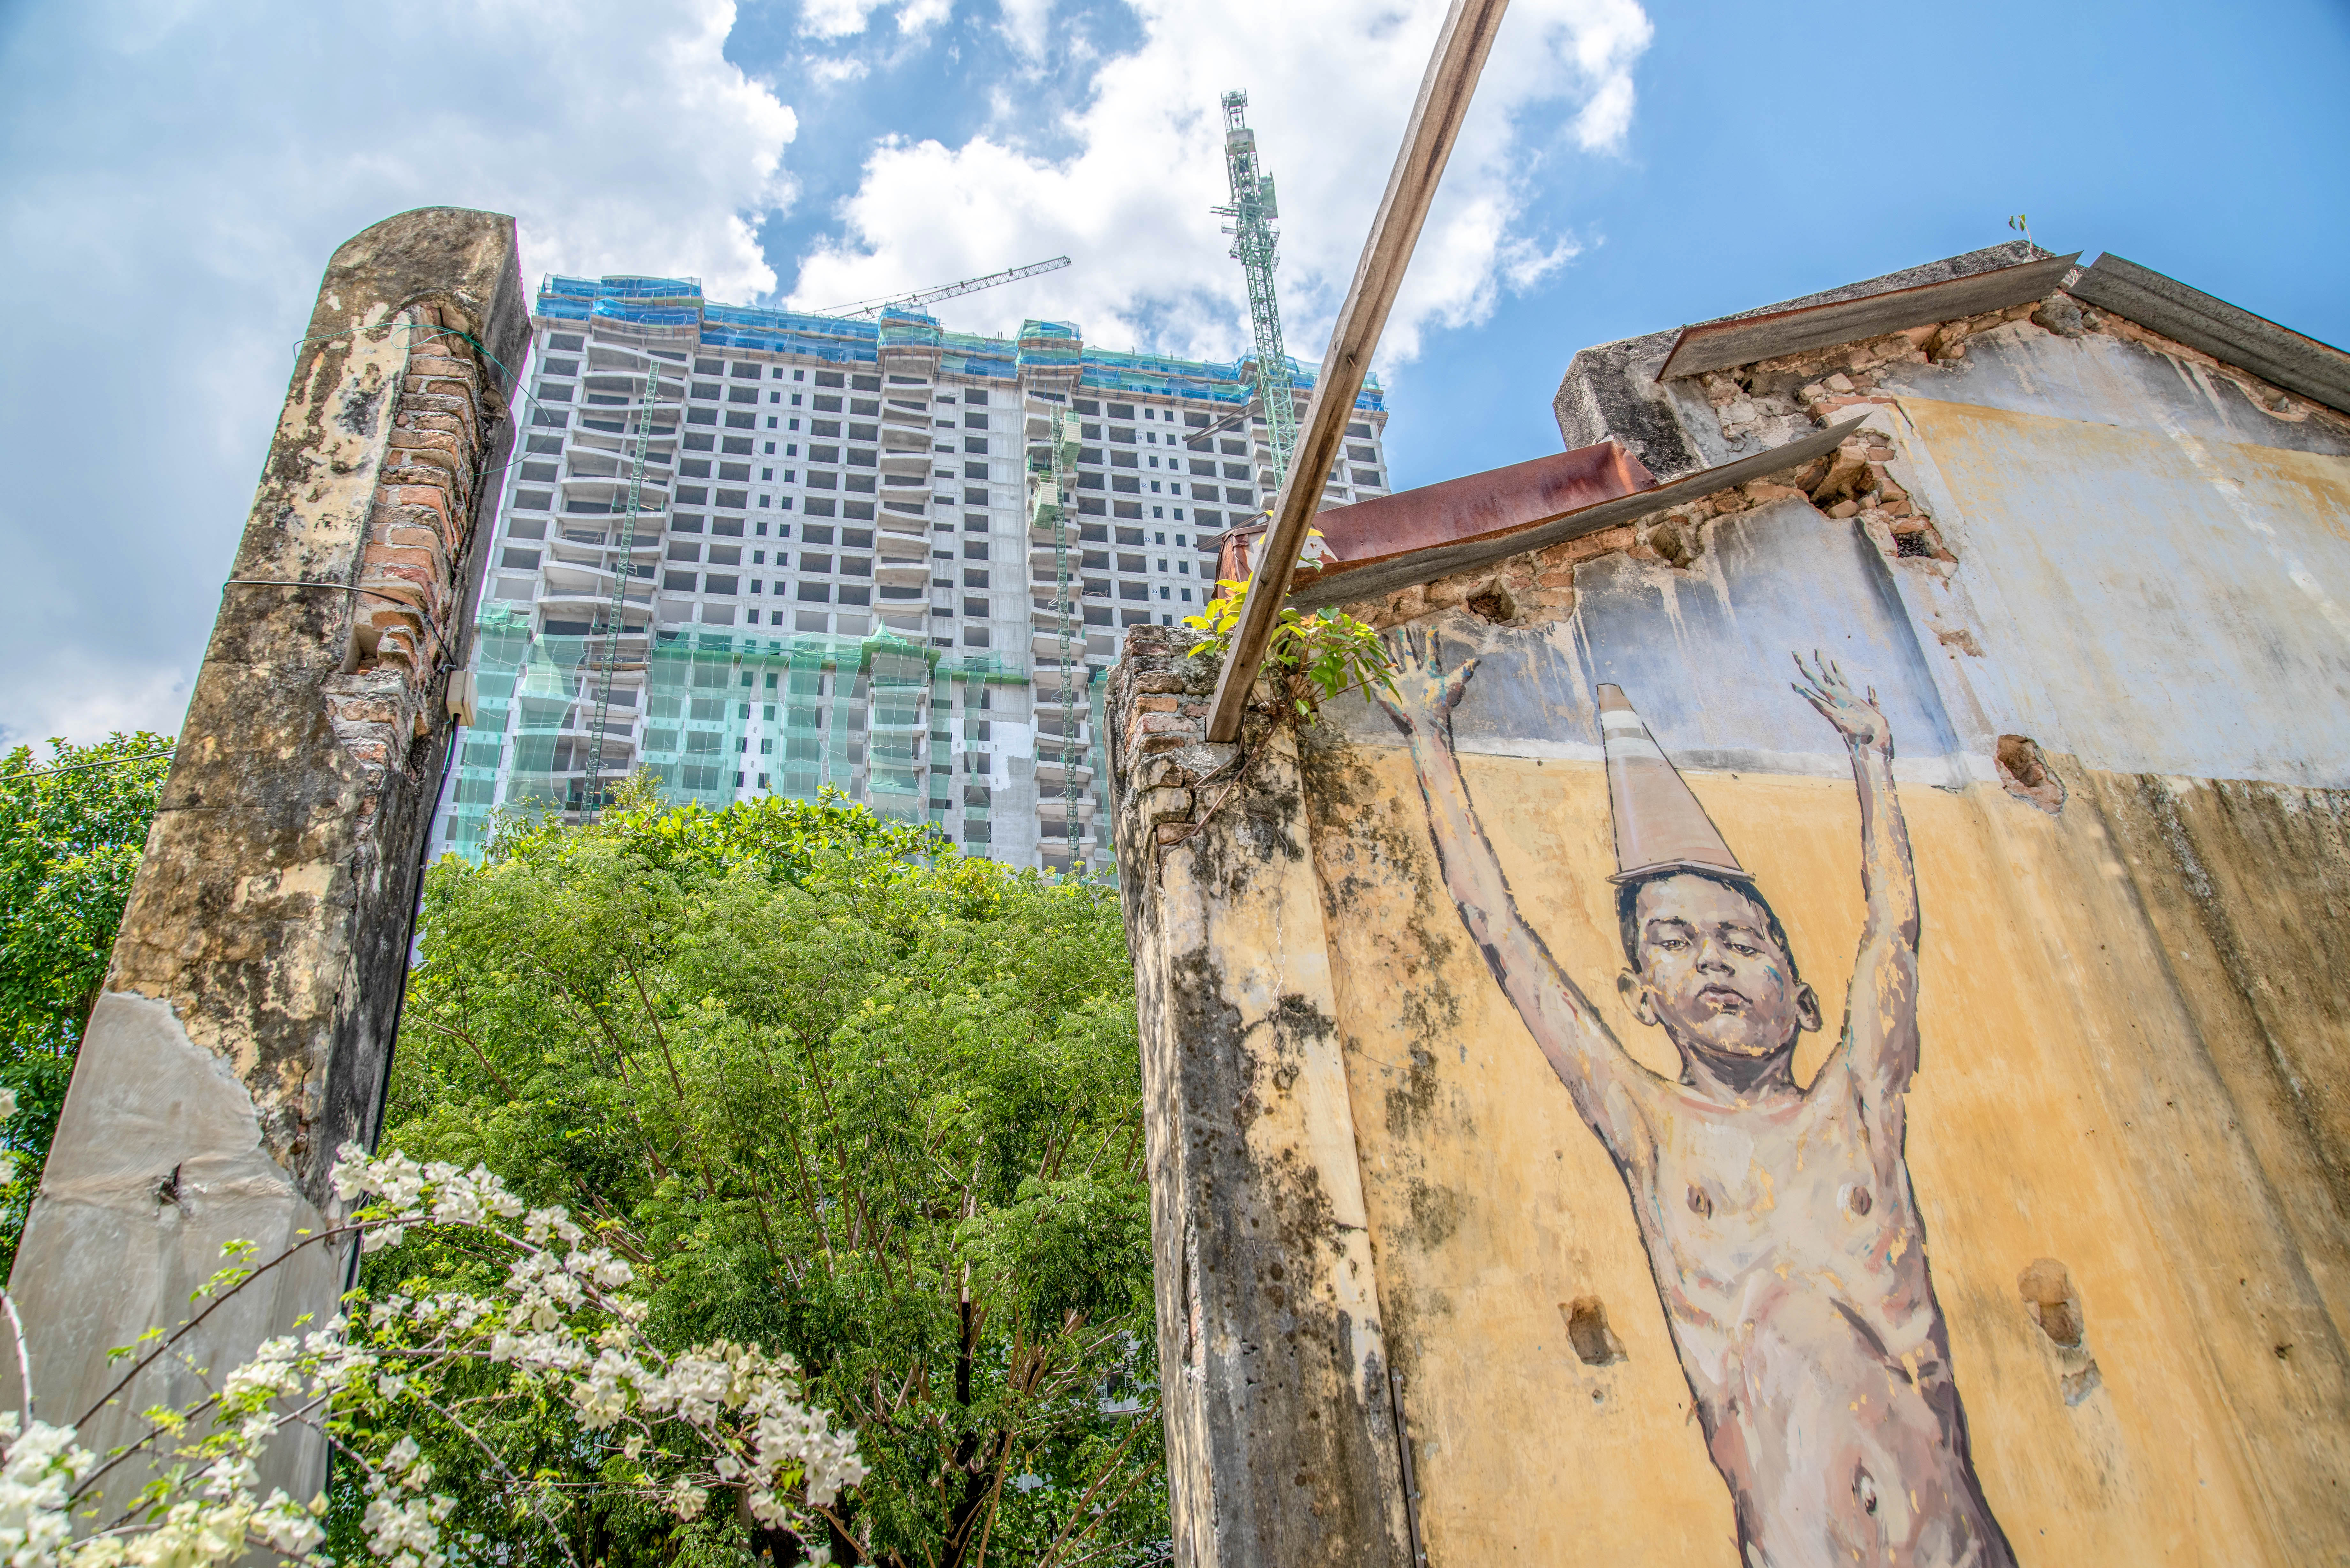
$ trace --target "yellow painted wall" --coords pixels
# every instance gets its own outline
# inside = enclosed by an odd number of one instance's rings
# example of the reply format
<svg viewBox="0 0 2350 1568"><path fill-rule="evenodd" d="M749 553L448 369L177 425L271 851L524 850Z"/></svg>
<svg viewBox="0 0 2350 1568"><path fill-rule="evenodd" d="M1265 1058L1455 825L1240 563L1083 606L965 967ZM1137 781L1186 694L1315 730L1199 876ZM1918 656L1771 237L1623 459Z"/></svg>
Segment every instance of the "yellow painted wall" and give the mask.
<svg viewBox="0 0 2350 1568"><path fill-rule="evenodd" d="M2054 818L1997 790L1904 789L1923 901L1920 1070L1910 1091L1908 1155L1983 1489L2024 1563L2350 1563L2350 1377L2345 1377L2337 1230L2286 1209L2304 1203L2258 1150L2280 1137L2280 1112L2219 1064L2193 1005L2195 953L2164 950L2141 902L2148 866L2125 853L2076 770L2074 803ZM1707 1457L1621 1181L1468 942L1434 867L1419 793L1401 749L1328 740L1312 749L1305 780L1384 1321L1419 1470L1423 1532L1434 1568L1489 1563L1735 1564L1730 1498ZM1524 913L1638 1057L1662 1073L1678 1069L1661 1033L1638 1025L1619 1002L1607 793L1597 764L1464 756L1470 790ZM1850 781L1688 772L1689 783L1773 902L1832 1023L1798 1054L1803 1082L1834 1042L1861 919L1856 802ZM2022 1306L2017 1275L2043 1257L2070 1270L2103 1385L2069 1407L2058 1386L2066 1364ZM1568 1345L1564 1303L1598 1295L1627 1359L1586 1367Z"/></svg>

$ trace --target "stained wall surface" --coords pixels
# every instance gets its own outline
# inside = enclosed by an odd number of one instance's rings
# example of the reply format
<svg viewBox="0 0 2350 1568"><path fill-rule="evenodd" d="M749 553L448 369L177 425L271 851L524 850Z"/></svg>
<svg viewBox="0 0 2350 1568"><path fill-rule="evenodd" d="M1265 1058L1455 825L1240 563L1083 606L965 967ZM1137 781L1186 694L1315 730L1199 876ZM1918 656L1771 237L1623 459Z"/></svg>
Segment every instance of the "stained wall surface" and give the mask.
<svg viewBox="0 0 2350 1568"><path fill-rule="evenodd" d="M1857 507L1794 486L1760 486L1697 520L1695 553L1677 566L1637 542L1576 562L1571 608L1520 614L1467 581L1358 611L1428 636L1445 667L1479 660L1451 722L1467 791L1522 916L1635 1058L1669 1078L1680 1064L1626 1002L1596 687L1618 685L1774 909L1828 1026L1802 1039L1794 1075L1807 1085L1837 1037L1864 919L1859 804L1843 739L1789 687L1791 651L1829 653L1889 719L1922 911L1917 1009L1922 1058L1907 1095L1906 1162L1983 1495L2019 1562L2350 1563L2350 427L2140 340L2008 320L1978 325L1963 358L1891 362L1863 396L1885 487ZM1429 1563L1737 1564L1739 1527L1659 1303L1672 1264L1651 1262L1626 1182L1543 1055L1449 893L1412 758L1384 714L1355 701L1304 739L1297 765L1384 1335ZM1736 389L1710 406L1682 390L1675 412L1703 462L1738 454ZM1154 857L1209 854L1217 829L1183 805L1161 808ZM2054 784L2015 774L2034 755Z"/></svg>

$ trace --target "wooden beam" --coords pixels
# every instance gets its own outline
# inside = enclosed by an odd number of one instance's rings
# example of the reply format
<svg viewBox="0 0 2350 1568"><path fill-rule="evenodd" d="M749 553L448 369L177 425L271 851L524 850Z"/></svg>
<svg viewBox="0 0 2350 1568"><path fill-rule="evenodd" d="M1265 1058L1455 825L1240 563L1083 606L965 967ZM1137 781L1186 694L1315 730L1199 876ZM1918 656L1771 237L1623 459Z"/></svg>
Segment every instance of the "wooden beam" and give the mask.
<svg viewBox="0 0 2350 1568"><path fill-rule="evenodd" d="M1266 655L1296 562L1362 384L1506 6L1506 0L1452 0L1406 130L1405 137L1345 302L1338 313L1301 433L1249 588L1243 615L1212 701L1207 732L1209 740L1229 743L1238 738L1248 697Z"/></svg>

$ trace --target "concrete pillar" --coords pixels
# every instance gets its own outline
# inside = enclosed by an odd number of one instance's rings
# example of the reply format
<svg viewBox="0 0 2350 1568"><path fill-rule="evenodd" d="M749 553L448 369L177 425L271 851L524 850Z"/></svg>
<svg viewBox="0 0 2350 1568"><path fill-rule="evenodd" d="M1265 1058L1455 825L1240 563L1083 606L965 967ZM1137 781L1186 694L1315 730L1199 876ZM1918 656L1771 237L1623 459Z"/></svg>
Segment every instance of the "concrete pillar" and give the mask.
<svg viewBox="0 0 2350 1568"><path fill-rule="evenodd" d="M332 1314L350 1259L317 1245L206 1322L183 1359L154 1370L95 1417L90 1409L120 1376L105 1351L190 1318L190 1293L218 1269L224 1242L249 1240L264 1261L327 1223L335 1149L376 1133L406 967L421 855L454 728L448 694L470 636L480 518L512 442L505 413L529 337L514 221L501 214L433 207L387 219L342 245L328 266L195 688L180 743L9 1282L26 1317L40 1417L81 1424L81 1442L101 1453L138 1429L135 1410L201 1397L206 1386L304 1314ZM280 1438L261 1480L307 1499L324 1481L324 1445Z"/></svg>
<svg viewBox="0 0 2350 1568"><path fill-rule="evenodd" d="M1318 881L1312 858L1295 737L1252 713L1238 746L1207 743L1203 733L1219 667L1186 656L1195 636L1170 628L1135 627L1107 692L1113 806L1125 916L1137 966L1161 1376L1178 1568L1409 1568L1418 1559L1407 1459L1399 1444Z"/></svg>

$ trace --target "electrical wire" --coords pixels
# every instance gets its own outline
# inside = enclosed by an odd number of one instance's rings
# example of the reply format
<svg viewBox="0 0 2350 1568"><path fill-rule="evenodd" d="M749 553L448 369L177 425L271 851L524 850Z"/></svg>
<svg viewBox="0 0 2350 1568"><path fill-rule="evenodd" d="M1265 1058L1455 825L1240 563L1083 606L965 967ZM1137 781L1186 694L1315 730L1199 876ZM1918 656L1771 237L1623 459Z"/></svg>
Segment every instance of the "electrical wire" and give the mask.
<svg viewBox="0 0 2350 1568"><path fill-rule="evenodd" d="M30 772L0 776L0 784L49 776L55 774L114 767L134 763L174 756L174 751L167 750L130 756L110 759L99 762L35 770Z"/></svg>

